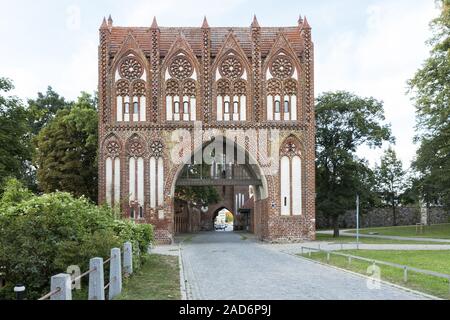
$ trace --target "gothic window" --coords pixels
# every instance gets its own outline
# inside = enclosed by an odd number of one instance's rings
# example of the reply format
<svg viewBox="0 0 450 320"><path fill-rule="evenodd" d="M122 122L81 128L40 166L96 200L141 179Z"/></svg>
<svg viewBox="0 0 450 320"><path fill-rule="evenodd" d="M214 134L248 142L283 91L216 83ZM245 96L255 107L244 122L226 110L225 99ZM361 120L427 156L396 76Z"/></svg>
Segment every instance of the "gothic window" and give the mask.
<svg viewBox="0 0 450 320"><path fill-rule="evenodd" d="M180 53L171 60L167 68L165 88L166 102L166 121L196 121L197 85L197 74L193 65L186 55Z"/></svg>
<svg viewBox="0 0 450 320"><path fill-rule="evenodd" d="M290 102L289 100L285 100L284 105L284 113L287 114L289 113L290 107Z"/></svg>
<svg viewBox="0 0 450 320"><path fill-rule="evenodd" d="M136 57L130 54L122 60L118 67L116 75L117 80L116 83L116 121L121 122L139 122L146 121L146 92L147 88L145 78L146 80L146 74L144 66ZM132 110L129 106L133 106Z"/></svg>
<svg viewBox="0 0 450 320"><path fill-rule="evenodd" d="M163 144L159 141L155 141L150 144L150 151L151 155L150 159L149 178L150 184L149 188L150 190L150 207L153 209L161 208L164 204L164 172L163 149Z"/></svg>
<svg viewBox="0 0 450 320"><path fill-rule="evenodd" d="M120 193L121 187L120 182L121 172L120 163L121 165L120 159L121 147L118 141L114 139L110 139L105 142L105 146L104 153L106 155L105 164L105 169L106 203L111 207L119 205L120 201Z"/></svg>
<svg viewBox="0 0 450 320"><path fill-rule="evenodd" d="M216 91L217 95L216 102L216 107L217 121L246 121L247 117L247 74L243 64L239 58L235 54L230 54L223 59L218 67L218 74L219 78L216 83Z"/></svg>
<svg viewBox="0 0 450 320"><path fill-rule="evenodd" d="M303 197L302 178L302 163L299 142L295 137L289 137L283 144L280 151L281 160L280 163L280 191L281 215L286 216L297 216L302 215L302 201Z"/></svg>
<svg viewBox="0 0 450 320"><path fill-rule="evenodd" d="M297 121L297 106L298 84L295 78L298 77L295 65L289 57L283 54L280 54L271 61L267 75L268 79L266 85L267 97L267 101L266 105L267 109L267 120L272 121ZM281 108L281 103L283 103L283 108Z"/></svg>
<svg viewBox="0 0 450 320"><path fill-rule="evenodd" d="M279 114L281 111L281 102L278 100L276 100L275 103L275 114Z"/></svg>
<svg viewBox="0 0 450 320"><path fill-rule="evenodd" d="M139 136L135 135L128 140L127 146L129 173L128 181L129 183L129 197L130 207L137 206L145 206L144 187L144 155L146 154L146 150L144 142Z"/></svg>
<svg viewBox="0 0 450 320"><path fill-rule="evenodd" d="M229 114L230 112L230 102L228 101L227 100L224 104L224 112L225 114Z"/></svg>

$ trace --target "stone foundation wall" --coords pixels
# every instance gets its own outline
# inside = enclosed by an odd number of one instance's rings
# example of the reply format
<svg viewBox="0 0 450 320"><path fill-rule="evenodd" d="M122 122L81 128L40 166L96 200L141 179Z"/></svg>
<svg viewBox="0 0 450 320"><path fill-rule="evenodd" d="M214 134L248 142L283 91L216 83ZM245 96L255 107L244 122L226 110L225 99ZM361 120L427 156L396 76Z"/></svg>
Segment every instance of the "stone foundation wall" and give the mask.
<svg viewBox="0 0 450 320"><path fill-rule="evenodd" d="M375 208L368 212L361 215L360 220L360 225L362 228L377 227L382 227L393 226L393 217L391 208ZM420 209L417 207L404 207L400 208L397 208L397 225L401 226L410 225L414 225L421 222L420 213ZM435 207L428 210L428 218L429 224L435 224L450 223L450 211L443 209L445 208ZM345 215L341 216L339 221L340 228L356 228L356 214L354 210L352 211L348 211ZM316 221L317 229L328 229L332 228L332 224L331 219L317 212Z"/></svg>

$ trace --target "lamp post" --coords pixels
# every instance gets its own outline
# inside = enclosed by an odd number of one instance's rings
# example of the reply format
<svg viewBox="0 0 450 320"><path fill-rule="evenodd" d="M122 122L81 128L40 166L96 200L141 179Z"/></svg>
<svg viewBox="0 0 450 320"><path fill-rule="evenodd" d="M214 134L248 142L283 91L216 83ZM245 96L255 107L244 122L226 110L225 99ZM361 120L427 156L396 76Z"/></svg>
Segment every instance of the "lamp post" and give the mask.
<svg viewBox="0 0 450 320"><path fill-rule="evenodd" d="M356 197L356 226L357 230L356 234L357 240L357 248L359 251L359 237L360 239L359 230L360 226L359 225L359 213L360 201L359 194L357 194Z"/></svg>

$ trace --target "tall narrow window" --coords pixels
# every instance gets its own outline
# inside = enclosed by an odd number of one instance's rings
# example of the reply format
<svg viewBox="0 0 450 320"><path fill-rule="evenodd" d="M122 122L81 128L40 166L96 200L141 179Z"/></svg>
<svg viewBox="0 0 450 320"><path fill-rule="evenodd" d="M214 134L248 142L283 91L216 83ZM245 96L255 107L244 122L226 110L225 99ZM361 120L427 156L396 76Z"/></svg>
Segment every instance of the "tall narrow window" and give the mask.
<svg viewBox="0 0 450 320"><path fill-rule="evenodd" d="M239 104L236 100L233 104L234 108L234 114L238 114L239 112Z"/></svg>
<svg viewBox="0 0 450 320"><path fill-rule="evenodd" d="M299 75L292 57L288 57L285 53L281 53L269 64L268 79L266 86L267 90L267 120L284 121L297 121L297 98L299 85L297 80Z"/></svg>
<svg viewBox="0 0 450 320"><path fill-rule="evenodd" d="M146 80L145 82L146 74L145 67L139 59L130 54L122 60L122 61L117 70L118 80L116 83L116 95L121 98L116 99L116 120L122 122L129 122L146 121L146 111L145 104L147 91Z"/></svg>
<svg viewBox="0 0 450 320"><path fill-rule="evenodd" d="M290 105L289 101L286 100L284 103L284 113L289 113L290 111Z"/></svg>
<svg viewBox="0 0 450 320"><path fill-rule="evenodd" d="M130 210L130 217L131 219L135 219L135 211L134 207L131 207Z"/></svg>
<svg viewBox="0 0 450 320"><path fill-rule="evenodd" d="M193 64L190 60L187 55L183 53L179 53L178 55L172 58L167 67L165 92L166 96L166 119L170 121L196 121L196 114L197 86L197 72Z"/></svg>
<svg viewBox="0 0 450 320"><path fill-rule="evenodd" d="M231 52L225 57L222 60L217 69L216 95L216 103L217 121L247 121L247 79L249 75L241 58Z"/></svg>
<svg viewBox="0 0 450 320"><path fill-rule="evenodd" d="M139 218L142 219L143 219L144 216L143 211L143 207L141 207L143 206L139 207Z"/></svg>
<svg viewBox="0 0 450 320"><path fill-rule="evenodd" d="M280 113L281 111L281 103L278 99L276 102L275 100L275 113Z"/></svg>
<svg viewBox="0 0 450 320"><path fill-rule="evenodd" d="M224 112L225 114L229 114L230 112L230 101L229 103L228 101L224 103Z"/></svg>
<svg viewBox="0 0 450 320"><path fill-rule="evenodd" d="M298 216L302 215L302 202L303 198L302 191L303 193L302 184L302 163L299 144L295 137L290 137L283 145L281 151L280 185L280 193L282 206L281 209L281 215L286 216Z"/></svg>

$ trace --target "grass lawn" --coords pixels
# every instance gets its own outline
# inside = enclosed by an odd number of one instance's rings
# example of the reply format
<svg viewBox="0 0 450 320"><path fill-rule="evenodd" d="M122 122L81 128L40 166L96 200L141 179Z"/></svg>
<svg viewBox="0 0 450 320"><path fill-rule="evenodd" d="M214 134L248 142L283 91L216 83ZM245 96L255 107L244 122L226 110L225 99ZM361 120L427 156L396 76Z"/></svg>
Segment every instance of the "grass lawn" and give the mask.
<svg viewBox="0 0 450 320"><path fill-rule="evenodd" d="M422 238L433 238L450 239L450 224L438 224L440 225L424 226L424 234L417 234L416 230L416 226L408 226L390 227L376 228L362 229L361 232L363 234L376 233L380 235L393 236L413 237ZM353 230L350 232L354 233L357 231Z"/></svg>
<svg viewBox="0 0 450 320"><path fill-rule="evenodd" d="M347 250L339 252L371 259L395 263L446 274L450 274L450 251L384 251L362 250ZM408 273L408 283L403 283L403 270L387 266L379 266L381 269L381 279L436 296L446 299L450 299L449 284L447 279L424 275L410 271ZM353 260L350 266L347 258L331 255L330 264L362 274L367 274L367 269L371 264L367 262ZM326 253L312 253L311 258L326 263Z"/></svg>
<svg viewBox="0 0 450 320"><path fill-rule="evenodd" d="M396 240L383 239L375 238L360 238L360 243L365 244L424 244L437 245L442 243L431 242L427 242L425 238L423 241ZM338 243L356 243L356 237L342 236L338 238L334 238L332 235L322 234L316 234L316 241L331 242Z"/></svg>
<svg viewBox="0 0 450 320"><path fill-rule="evenodd" d="M150 255L145 262L141 269L129 279L124 282L123 291L121 295L117 300L180 300L181 298L180 288L179 267L178 257L157 255Z"/></svg>

